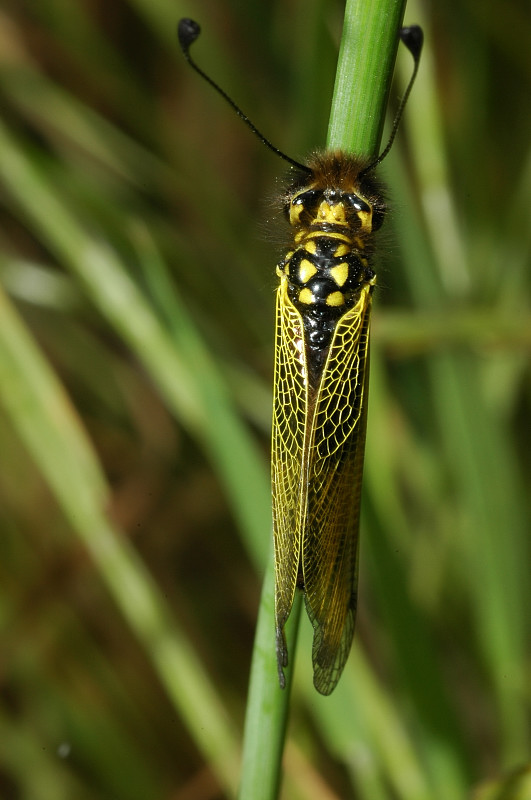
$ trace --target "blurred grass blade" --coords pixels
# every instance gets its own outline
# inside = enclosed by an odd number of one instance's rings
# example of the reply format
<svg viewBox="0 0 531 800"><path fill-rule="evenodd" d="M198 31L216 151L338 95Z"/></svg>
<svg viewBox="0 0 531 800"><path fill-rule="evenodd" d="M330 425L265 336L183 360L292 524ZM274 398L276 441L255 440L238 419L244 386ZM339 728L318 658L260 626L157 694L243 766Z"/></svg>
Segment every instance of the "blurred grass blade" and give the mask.
<svg viewBox="0 0 531 800"><path fill-rule="evenodd" d="M364 799L373 800L373 796L366 788L367 775L373 774L369 787L378 777L391 787L399 800L431 800L434 796L425 775L424 768L405 724L398 714L391 698L384 689L359 645L356 641L345 672L345 688L338 687L338 691L323 701L317 697L314 706L314 712L321 730L325 734L336 757L347 764L357 790ZM310 643L310 631L304 630L302 645ZM381 797L389 798L387 788Z"/></svg>
<svg viewBox="0 0 531 800"><path fill-rule="evenodd" d="M269 554L271 537L270 532L271 522L269 476L263 459L236 410L218 366L202 340L190 314L170 277L167 266L163 261L147 228L139 222L133 227L133 239L137 247L144 276L157 312L157 319L164 320L173 338L176 353L186 369L186 381L193 388L201 414L201 426L194 429L194 434L201 443L216 467L239 520L245 543L256 567L263 570Z"/></svg>
<svg viewBox="0 0 531 800"><path fill-rule="evenodd" d="M416 171L420 186L423 211L430 242L435 254L438 268L438 279L448 295L458 297L470 289L470 278L467 253L464 246L455 203L450 183L451 168L448 162L442 123L444 116L439 100L432 48L427 47L423 54L422 65L415 88L415 106L417 111L406 115L405 124L410 135L415 155L413 167ZM413 0L409 5L409 11L429 36L428 21L421 4Z"/></svg>
<svg viewBox="0 0 531 800"><path fill-rule="evenodd" d="M523 767L516 769L508 776L487 781L477 788L473 793L472 800L528 800L531 796L531 766L527 765Z"/></svg>
<svg viewBox="0 0 531 800"><path fill-rule="evenodd" d="M175 314L172 329L178 340L173 340L110 247L89 237L32 164L27 161L6 129L0 125L0 174L25 214L60 260L77 275L94 303L141 360L159 387L161 392L182 423L205 448L216 466L220 478L225 484L249 548L258 563L264 564L268 547L269 515L269 484L263 460L256 446L236 415L216 366L198 336L188 313L173 290L172 310ZM153 248L149 249L150 266L160 274L161 267Z"/></svg>
<svg viewBox="0 0 531 800"><path fill-rule="evenodd" d="M497 711L507 758L523 760L529 746L528 715L523 703L525 676L523 669L529 633L524 610L529 602L524 566L529 560L524 509L524 491L515 461L507 446L510 436L503 420L485 396L481 363L466 352L458 353L433 353L427 367L446 463L451 465L456 495L466 520L462 535L457 537L456 555L460 564L465 559L465 591L469 594L474 616L474 628L497 700ZM441 126L443 113L432 63L429 59L419 76L420 104L415 103L408 117L414 150L418 155L418 177L421 186L429 245L427 258L425 248L416 248L407 226L402 226L401 232L411 294L419 305L443 308L455 306L455 295L465 291L469 278L459 227L455 218L456 204L451 202L452 190ZM396 180L397 193L403 199L408 193L412 178L403 171ZM412 4L422 21L422 7ZM506 269L504 259L499 270Z"/></svg>
<svg viewBox="0 0 531 800"><path fill-rule="evenodd" d="M229 791L234 788L237 774L237 748L235 736L222 703L186 639L179 633L155 584L135 552L109 521L104 511L108 495L104 478L67 397L34 344L3 291L0 295L0 398L21 438L44 476L75 533L87 548L121 611L140 640L172 702L185 721L200 748L212 763L220 780Z"/></svg>
<svg viewBox="0 0 531 800"><path fill-rule="evenodd" d="M43 748L38 736L28 730L26 725L14 725L12 719L0 712L0 737L4 745L2 753L2 768L21 776L20 789L25 792L25 796L34 800L70 800L74 797L78 800L92 800L92 796L72 774L65 768L57 770L57 755L53 753L53 765L50 761L49 755Z"/></svg>

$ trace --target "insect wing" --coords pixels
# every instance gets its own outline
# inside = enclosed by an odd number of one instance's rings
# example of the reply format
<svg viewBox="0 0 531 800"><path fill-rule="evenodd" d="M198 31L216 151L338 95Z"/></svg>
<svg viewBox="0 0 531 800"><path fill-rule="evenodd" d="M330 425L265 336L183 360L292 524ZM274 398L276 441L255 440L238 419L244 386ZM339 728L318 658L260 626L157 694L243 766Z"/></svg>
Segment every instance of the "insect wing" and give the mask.
<svg viewBox="0 0 531 800"><path fill-rule="evenodd" d="M307 496L307 515L302 544L302 560L306 607L314 629L313 655L314 685L321 694L330 694L338 681L350 650L355 625L357 578L359 522L367 405L369 329L372 285L362 287L359 302L338 321L321 378L309 438Z"/></svg>
<svg viewBox="0 0 531 800"><path fill-rule="evenodd" d="M272 479L275 562L275 609L277 633L277 656L279 664L279 677L282 686L284 681L282 667L287 666L287 654L283 629L292 607L296 587L300 553L303 509L305 505L306 482L302 480L302 465L308 402L306 372L304 360L303 327L301 317L287 296L287 281L283 277L277 291L272 450Z"/></svg>

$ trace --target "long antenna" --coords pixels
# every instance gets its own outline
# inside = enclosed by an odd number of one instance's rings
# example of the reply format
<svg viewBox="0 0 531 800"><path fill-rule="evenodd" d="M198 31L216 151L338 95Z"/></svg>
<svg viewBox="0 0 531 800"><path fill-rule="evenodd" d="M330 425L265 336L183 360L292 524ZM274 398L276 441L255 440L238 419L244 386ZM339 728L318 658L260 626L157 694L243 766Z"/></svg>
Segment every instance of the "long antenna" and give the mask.
<svg viewBox="0 0 531 800"><path fill-rule="evenodd" d="M198 37L201 31L199 24L195 20L184 18L179 21L178 28L178 38L184 56L192 68L219 93L251 130L267 147L284 160L299 170L309 173L313 172L309 167L293 159L276 147L261 133L247 116L227 93L207 74L200 68L192 58L189 51L191 46ZM387 145L376 159L359 173L360 178L365 174L375 169L387 156L393 144L403 112L417 74L423 43L423 32L419 26L414 25L400 29L400 38L412 54L414 61L413 72L396 114Z"/></svg>
<svg viewBox="0 0 531 800"><path fill-rule="evenodd" d="M400 38L412 55L414 60L414 68L409 82L396 113L389 139L385 148L376 159L359 173L360 178L365 174L375 169L385 158L388 154L394 141L404 109L408 99L414 82L417 75L423 43L423 32L420 26L414 25L409 27L405 27L400 30Z"/></svg>
<svg viewBox="0 0 531 800"><path fill-rule="evenodd" d="M247 125L256 136L271 150L280 157L298 169L311 174L311 169L288 156L275 146L264 136L224 90L208 75L198 66L192 58L189 51L190 47L198 37L201 31L199 24L194 20L187 18L182 18L178 24L178 38L184 56L192 68L218 92L232 107L237 114Z"/></svg>

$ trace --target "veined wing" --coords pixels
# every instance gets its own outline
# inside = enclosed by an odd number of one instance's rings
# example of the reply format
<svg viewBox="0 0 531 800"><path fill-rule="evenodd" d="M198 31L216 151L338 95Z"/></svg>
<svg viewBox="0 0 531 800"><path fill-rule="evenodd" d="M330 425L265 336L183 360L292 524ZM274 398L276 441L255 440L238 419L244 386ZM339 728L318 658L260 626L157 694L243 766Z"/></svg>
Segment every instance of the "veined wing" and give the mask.
<svg viewBox="0 0 531 800"><path fill-rule="evenodd" d="M277 292L274 390L272 437L272 481L275 564L275 611L277 635L277 655L281 686L285 680L281 668L287 666L287 653L283 629L292 607L297 580L301 543L302 510L305 506L306 483L302 475L304 442L308 400L303 338L303 326L301 317L289 299L287 293L287 280L283 276Z"/></svg>
<svg viewBox="0 0 531 800"><path fill-rule="evenodd" d="M372 285L362 287L359 302L338 321L321 378L313 414L308 444L308 476L307 517L303 532L302 557L306 607L314 629L313 655L314 685L323 694L330 694L339 679L350 649L354 631L356 604L359 522L367 405L369 329Z"/></svg>

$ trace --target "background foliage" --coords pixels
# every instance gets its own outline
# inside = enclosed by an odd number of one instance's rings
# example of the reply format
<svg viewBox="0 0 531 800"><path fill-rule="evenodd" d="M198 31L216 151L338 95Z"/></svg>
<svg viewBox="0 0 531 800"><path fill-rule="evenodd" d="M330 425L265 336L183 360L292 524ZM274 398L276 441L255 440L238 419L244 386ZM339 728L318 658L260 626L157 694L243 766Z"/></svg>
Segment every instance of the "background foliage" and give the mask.
<svg viewBox="0 0 531 800"><path fill-rule="evenodd" d="M234 792L254 623L270 535L268 469L274 266L286 235L272 203L284 169L184 65L174 38L175 22L183 14L199 18L205 30L195 54L271 139L297 159L324 142L342 17L341 2L208 2L7 0L0 11L0 610L0 790L1 798L151 800L227 797ZM395 147L384 168L394 208L386 226L374 321L358 634L346 674L332 698L319 698L311 687L308 637L300 643L284 795L291 798L495 798L529 798L530 627L529 622L530 311L529 294L531 167L529 99L531 37L524 2L493 3L409 4L406 20L424 25L427 44L419 77ZM411 63L402 52L398 72L402 87Z"/></svg>

